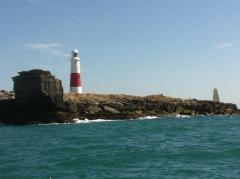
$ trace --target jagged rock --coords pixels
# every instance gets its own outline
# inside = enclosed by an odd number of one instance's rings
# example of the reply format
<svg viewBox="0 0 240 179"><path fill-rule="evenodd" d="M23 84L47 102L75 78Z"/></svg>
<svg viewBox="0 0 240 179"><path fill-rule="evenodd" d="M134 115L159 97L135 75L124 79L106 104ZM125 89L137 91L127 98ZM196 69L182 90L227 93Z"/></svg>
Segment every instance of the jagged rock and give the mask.
<svg viewBox="0 0 240 179"><path fill-rule="evenodd" d="M139 110L140 111L135 111L137 115L142 115L143 113L143 111Z"/></svg>
<svg viewBox="0 0 240 179"><path fill-rule="evenodd" d="M19 106L28 106L28 108L38 110L48 109L55 108L59 108L63 107L63 91L62 82L54 77L49 71L38 70L37 69L33 70L20 72L18 76L13 77L16 102Z"/></svg>
<svg viewBox="0 0 240 179"><path fill-rule="evenodd" d="M87 111L92 114L98 113L98 112L102 111L102 108L98 107L100 106L93 105L91 105L87 107L86 110Z"/></svg>
<svg viewBox="0 0 240 179"><path fill-rule="evenodd" d="M187 109L188 110L184 110L179 114L186 115L193 115L195 113L191 110Z"/></svg>
<svg viewBox="0 0 240 179"><path fill-rule="evenodd" d="M176 113L178 114L182 114L184 110L184 108L180 106L177 106Z"/></svg>

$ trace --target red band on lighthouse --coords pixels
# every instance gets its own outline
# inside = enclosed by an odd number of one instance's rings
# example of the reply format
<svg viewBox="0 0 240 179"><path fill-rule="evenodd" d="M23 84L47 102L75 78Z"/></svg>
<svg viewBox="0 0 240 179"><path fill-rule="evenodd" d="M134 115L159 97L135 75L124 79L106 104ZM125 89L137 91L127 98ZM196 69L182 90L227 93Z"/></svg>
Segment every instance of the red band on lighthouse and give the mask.
<svg viewBox="0 0 240 179"><path fill-rule="evenodd" d="M70 84L71 87L81 87L81 82L80 73L71 73Z"/></svg>

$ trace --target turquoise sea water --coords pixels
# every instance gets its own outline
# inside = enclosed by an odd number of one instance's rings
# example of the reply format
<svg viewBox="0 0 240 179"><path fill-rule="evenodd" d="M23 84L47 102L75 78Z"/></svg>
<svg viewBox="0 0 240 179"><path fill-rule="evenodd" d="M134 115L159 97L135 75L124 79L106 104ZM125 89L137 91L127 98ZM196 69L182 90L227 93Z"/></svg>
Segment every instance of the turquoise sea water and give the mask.
<svg viewBox="0 0 240 179"><path fill-rule="evenodd" d="M199 117L182 118L170 117L155 119L120 121L97 122L74 124L30 125L28 126L0 126L0 178L104 178L185 178L240 178L240 117L220 116L211 117L209 116L197 116Z"/></svg>

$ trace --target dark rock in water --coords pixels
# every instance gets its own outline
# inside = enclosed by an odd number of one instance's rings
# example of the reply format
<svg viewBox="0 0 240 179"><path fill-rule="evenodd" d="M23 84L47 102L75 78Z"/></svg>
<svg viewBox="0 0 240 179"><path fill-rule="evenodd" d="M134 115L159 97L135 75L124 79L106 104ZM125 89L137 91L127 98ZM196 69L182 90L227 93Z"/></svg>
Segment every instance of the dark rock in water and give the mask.
<svg viewBox="0 0 240 179"><path fill-rule="evenodd" d="M23 106L23 108L26 108L26 106L30 109L40 110L47 109L58 108L62 108L63 106L63 91L62 82L51 75L52 74L48 71L38 70L29 70L31 71L27 71L19 72L19 76L13 77L14 84L14 88L16 99L16 103L19 107Z"/></svg>

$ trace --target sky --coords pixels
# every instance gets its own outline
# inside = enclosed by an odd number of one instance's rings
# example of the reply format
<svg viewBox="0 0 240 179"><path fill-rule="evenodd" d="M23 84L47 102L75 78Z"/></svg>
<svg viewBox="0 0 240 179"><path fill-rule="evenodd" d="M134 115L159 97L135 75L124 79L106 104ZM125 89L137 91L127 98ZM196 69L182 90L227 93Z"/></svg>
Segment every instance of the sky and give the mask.
<svg viewBox="0 0 240 179"><path fill-rule="evenodd" d="M79 50L81 61L81 73L84 93L113 93L137 95L163 94L167 96L178 97L187 99L192 98L207 100L211 100L214 86L218 89L221 101L235 103L240 107L240 19L240 0L126 0L0 0L0 89L13 90L13 82L11 78L21 71L33 69L50 70L53 75L62 80L65 92L69 92L70 60L71 50L75 48Z"/></svg>

